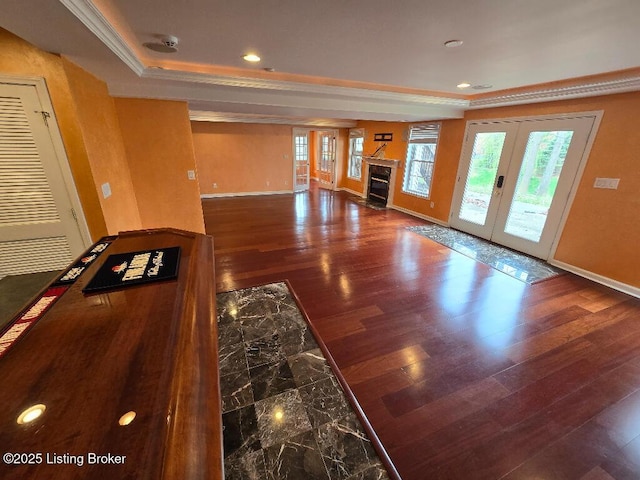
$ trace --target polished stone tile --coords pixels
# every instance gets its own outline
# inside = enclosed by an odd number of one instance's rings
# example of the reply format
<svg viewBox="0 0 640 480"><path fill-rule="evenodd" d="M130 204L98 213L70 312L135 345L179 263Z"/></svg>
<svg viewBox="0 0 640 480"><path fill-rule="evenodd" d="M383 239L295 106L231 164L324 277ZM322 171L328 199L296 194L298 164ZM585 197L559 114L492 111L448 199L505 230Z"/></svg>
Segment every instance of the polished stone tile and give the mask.
<svg viewBox="0 0 640 480"><path fill-rule="evenodd" d="M363 445L363 441L366 437L355 417L349 415L348 417L326 423L316 430L317 440L331 479L347 479L366 470L372 465Z"/></svg>
<svg viewBox="0 0 640 480"><path fill-rule="evenodd" d="M245 352L249 368L268 363L276 364L285 357L280 344L279 335L275 335L246 343L245 344Z"/></svg>
<svg viewBox="0 0 640 480"><path fill-rule="evenodd" d="M267 478L271 480L279 480L283 479L292 480L325 480L330 478L324 464L313 431L308 431L292 438L281 444L273 445L265 450L265 456L266 468L268 472Z"/></svg>
<svg viewBox="0 0 640 480"><path fill-rule="evenodd" d="M473 259L486 264L497 270L526 283L534 283L564 273L563 271L541 260L512 250L457 230L436 225L407 227L409 230L442 244L456 251Z"/></svg>
<svg viewBox="0 0 640 480"><path fill-rule="evenodd" d="M287 356L293 355L310 350L319 348L311 332L308 328L295 328L284 331L281 331L279 335L282 346L282 349Z"/></svg>
<svg viewBox="0 0 640 480"><path fill-rule="evenodd" d="M243 341L241 325L238 323L234 322L232 323L226 323L218 325L218 343L220 347L225 346L229 346L244 342Z"/></svg>
<svg viewBox="0 0 640 480"><path fill-rule="evenodd" d="M374 202L364 198L354 196L349 198L349 200L362 206L375 210L379 211L384 210L388 210L385 204L381 202Z"/></svg>
<svg viewBox="0 0 640 480"><path fill-rule="evenodd" d="M292 299L286 302L273 303L270 308L273 310L272 314L277 327L280 331L284 331L297 328L305 330L308 329L308 325L294 301Z"/></svg>
<svg viewBox="0 0 640 480"><path fill-rule="evenodd" d="M268 476L264 459L264 450L258 450L249 452L236 458L225 460L224 468L225 472L225 480L265 480Z"/></svg>
<svg viewBox="0 0 640 480"><path fill-rule="evenodd" d="M263 448L276 444L285 442L291 438L312 428L300 395L297 390L290 390L281 394L259 401L255 403L255 408L259 430L259 435Z"/></svg>
<svg viewBox="0 0 640 480"><path fill-rule="evenodd" d="M290 367L285 358L282 358L278 363L272 364L264 364L250 369L249 374L253 391L253 397L256 401L277 395L291 389L295 389L296 385Z"/></svg>
<svg viewBox="0 0 640 480"><path fill-rule="evenodd" d="M222 418L223 422L223 437L224 453L225 459L228 457L239 458L250 452L260 450L262 447L260 441L259 430L254 406L252 405L246 407L234 410L223 414Z"/></svg>
<svg viewBox="0 0 640 480"><path fill-rule="evenodd" d="M365 435L305 319L283 282L218 295L218 323L225 454L225 474L227 479L288 480L305 479L386 480L386 473Z"/></svg>
<svg viewBox="0 0 640 480"><path fill-rule="evenodd" d="M220 375L224 376L247 369L247 359L245 353L245 344L241 343L239 344L224 346L220 346L219 351L219 361Z"/></svg>
<svg viewBox="0 0 640 480"><path fill-rule="evenodd" d="M338 383L333 377L329 377L299 388L300 394L304 402L305 407L310 420L313 427L316 428L335 419L341 418L347 415L351 412L351 408Z"/></svg>
<svg viewBox="0 0 640 480"><path fill-rule="evenodd" d="M333 376L331 369L321 350L318 348L288 357L288 361L296 383L300 387L319 380Z"/></svg>
<svg viewBox="0 0 640 480"><path fill-rule="evenodd" d="M234 322L237 320L237 301L240 295L238 291L219 293L216 296L216 307L218 324L226 324Z"/></svg>
<svg viewBox="0 0 640 480"><path fill-rule="evenodd" d="M279 333L274 322L270 315L267 316L262 316L249 319L242 322L241 327L243 337L245 342L249 342L267 337L271 338Z"/></svg>
<svg viewBox="0 0 640 480"><path fill-rule="evenodd" d="M378 464L367 468L363 471L349 477L348 480L389 480L386 470L381 464Z"/></svg>
<svg viewBox="0 0 640 480"><path fill-rule="evenodd" d="M254 398L251 379L250 380L249 371L245 369L241 371L220 377L220 381L223 413L234 410L254 403Z"/></svg>

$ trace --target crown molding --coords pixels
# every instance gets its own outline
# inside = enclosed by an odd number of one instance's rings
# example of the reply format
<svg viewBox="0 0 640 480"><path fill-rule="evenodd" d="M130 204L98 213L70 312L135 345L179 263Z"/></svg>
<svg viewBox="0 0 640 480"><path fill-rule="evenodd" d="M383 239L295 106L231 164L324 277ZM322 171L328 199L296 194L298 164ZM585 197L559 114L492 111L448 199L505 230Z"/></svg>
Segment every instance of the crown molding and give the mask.
<svg viewBox="0 0 640 480"><path fill-rule="evenodd" d="M282 91L321 95L340 96L354 98L365 98L369 100L379 100L419 105L433 105L465 108L469 106L469 100L442 96L411 94L398 92L361 88L255 78L251 77L220 75L180 70L169 70L147 65L137 55L91 0L59 0L68 9L116 55L139 76L143 78L249 89Z"/></svg>
<svg viewBox="0 0 640 480"><path fill-rule="evenodd" d="M563 100L575 98L579 98L613 94L640 90L640 77L637 76L608 81L588 83L584 84L540 90L491 96L479 99L471 100L468 108L471 109L495 107Z"/></svg>
<svg viewBox="0 0 640 480"><path fill-rule="evenodd" d="M61 3L74 15L132 70L139 76L141 76L146 67L117 31L95 5L89 0L60 0Z"/></svg>
<svg viewBox="0 0 640 480"><path fill-rule="evenodd" d="M608 81L585 83L577 85L509 93L509 91L470 99L451 98L446 96L424 95L346 86L340 86L228 75L222 75L181 70L171 70L146 65L91 0L60 0L63 5L74 15L132 70L141 78L212 86L233 87L242 90L293 92L306 95L329 96L335 99L364 99L392 104L417 107L448 107L460 110L510 106L514 105L562 100L635 91L640 90L640 76L630 77ZM318 119L301 119L301 121L315 121Z"/></svg>
<svg viewBox="0 0 640 480"><path fill-rule="evenodd" d="M344 128L352 128L356 126L357 122L350 120L329 119L317 118L292 117L269 115L246 114L189 110L189 114L190 120L195 121L217 122L238 123L249 123L272 124L304 126Z"/></svg>
<svg viewBox="0 0 640 480"><path fill-rule="evenodd" d="M421 95L370 89L276 80L226 75L219 75L185 71L171 70L155 67L145 68L141 76L145 78L169 81L178 81L190 83L201 83L219 86L293 92L309 94L365 98L369 100L380 100L419 105L438 105L465 108L469 106L469 100L442 96Z"/></svg>

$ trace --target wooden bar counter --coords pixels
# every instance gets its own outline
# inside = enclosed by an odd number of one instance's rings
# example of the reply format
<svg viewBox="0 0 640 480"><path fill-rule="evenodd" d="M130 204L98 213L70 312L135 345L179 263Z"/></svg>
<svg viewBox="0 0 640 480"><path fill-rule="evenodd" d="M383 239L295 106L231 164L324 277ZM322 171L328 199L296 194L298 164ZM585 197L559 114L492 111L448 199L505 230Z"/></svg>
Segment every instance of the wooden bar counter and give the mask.
<svg viewBox="0 0 640 480"><path fill-rule="evenodd" d="M0 479L222 479L222 441L215 306L213 246L211 237L182 231L164 229L122 233L30 329L0 357L0 456ZM110 255L176 246L182 248L177 279L88 294L81 291ZM20 424L17 420L20 414L33 405L45 405L44 413L32 422ZM135 418L127 425L123 415L135 411Z"/></svg>

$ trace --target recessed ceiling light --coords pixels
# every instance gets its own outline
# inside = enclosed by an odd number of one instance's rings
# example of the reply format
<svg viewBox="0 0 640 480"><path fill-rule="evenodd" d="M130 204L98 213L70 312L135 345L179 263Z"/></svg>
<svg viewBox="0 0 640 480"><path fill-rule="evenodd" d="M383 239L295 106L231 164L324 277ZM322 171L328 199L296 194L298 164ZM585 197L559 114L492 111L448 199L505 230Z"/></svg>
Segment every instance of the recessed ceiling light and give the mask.
<svg viewBox="0 0 640 480"><path fill-rule="evenodd" d="M252 53L242 56L245 61L251 62L253 63L258 62L262 59L257 55Z"/></svg>
<svg viewBox="0 0 640 480"><path fill-rule="evenodd" d="M454 48L459 47L465 43L461 40L449 40L444 43L444 46L448 48Z"/></svg>
<svg viewBox="0 0 640 480"><path fill-rule="evenodd" d="M472 85L469 83L464 82L457 85L457 88L462 89L464 89L469 87Z"/></svg>

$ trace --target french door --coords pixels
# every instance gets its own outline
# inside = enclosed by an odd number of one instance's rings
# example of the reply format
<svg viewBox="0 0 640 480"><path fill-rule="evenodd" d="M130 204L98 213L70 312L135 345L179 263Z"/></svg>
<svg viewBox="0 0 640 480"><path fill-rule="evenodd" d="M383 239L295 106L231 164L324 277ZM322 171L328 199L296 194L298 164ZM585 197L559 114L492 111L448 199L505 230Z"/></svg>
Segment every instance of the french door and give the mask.
<svg viewBox="0 0 640 480"><path fill-rule="evenodd" d="M469 124L452 205L450 226L539 258L548 259L555 239L595 121L595 114L582 117Z"/></svg>
<svg viewBox="0 0 640 480"><path fill-rule="evenodd" d="M336 156L336 133L332 131L320 131L318 135L318 178L322 187L327 188L333 188L335 162Z"/></svg>
<svg viewBox="0 0 640 480"><path fill-rule="evenodd" d="M309 171L310 167L309 150L309 132L306 130L293 129L293 134L294 174L294 192L309 190Z"/></svg>

